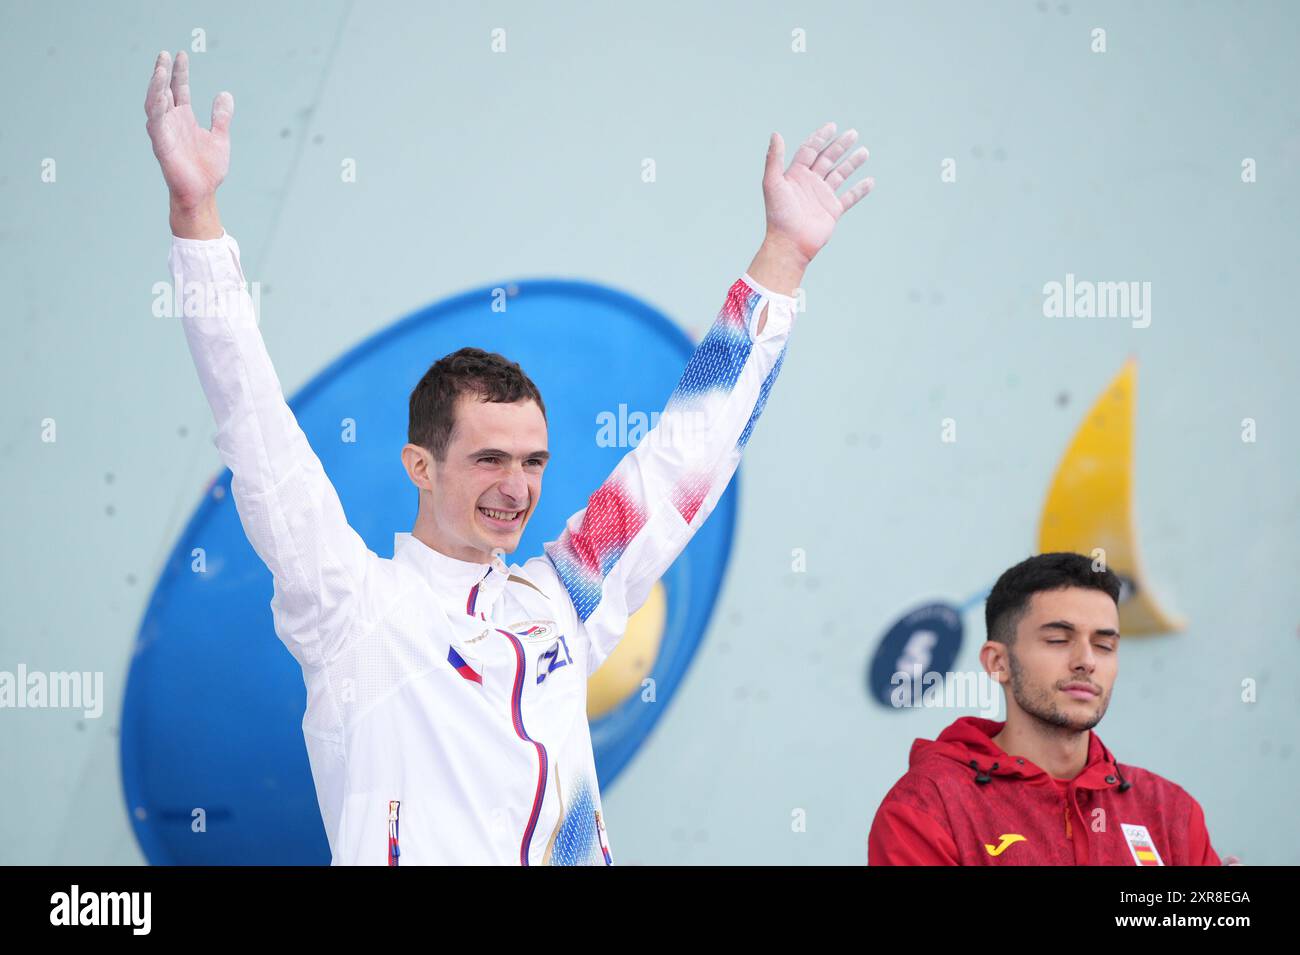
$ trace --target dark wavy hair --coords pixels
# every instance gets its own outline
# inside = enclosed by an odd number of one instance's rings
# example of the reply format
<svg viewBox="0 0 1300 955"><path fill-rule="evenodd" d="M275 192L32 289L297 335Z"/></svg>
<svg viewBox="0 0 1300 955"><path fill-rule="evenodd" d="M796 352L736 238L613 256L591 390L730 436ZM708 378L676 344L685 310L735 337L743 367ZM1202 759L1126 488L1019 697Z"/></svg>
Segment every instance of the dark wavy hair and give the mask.
<svg viewBox="0 0 1300 955"><path fill-rule="evenodd" d="M530 399L536 402L545 420L546 412L539 390L518 364L498 354L467 346L442 358L430 367L410 394L409 408L408 441L430 451L438 462L444 462L455 426L454 418L456 401L463 394L475 394L483 401L511 403Z"/></svg>

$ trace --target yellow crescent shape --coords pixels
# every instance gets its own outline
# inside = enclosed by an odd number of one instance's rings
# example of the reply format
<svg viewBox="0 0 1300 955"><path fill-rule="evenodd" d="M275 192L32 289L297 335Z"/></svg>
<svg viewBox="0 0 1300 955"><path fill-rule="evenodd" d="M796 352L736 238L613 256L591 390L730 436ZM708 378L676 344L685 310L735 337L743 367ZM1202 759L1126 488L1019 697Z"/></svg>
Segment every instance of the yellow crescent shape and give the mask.
<svg viewBox="0 0 1300 955"><path fill-rule="evenodd" d="M1138 556L1133 508L1133 446L1137 370L1136 359L1130 357L1081 423L1058 466L1042 511L1038 541L1038 553L1068 551L1091 556L1095 548L1104 548L1106 566L1133 582L1135 593L1120 603L1120 627L1123 634L1155 634L1184 629L1185 621L1163 611L1152 594Z"/></svg>
<svg viewBox="0 0 1300 955"><path fill-rule="evenodd" d="M587 711L589 719L595 719L609 712L634 693L642 690L642 682L649 673L658 655L667 615L666 593L662 583L656 582L646 603L629 618L626 633L612 653L589 679Z"/></svg>

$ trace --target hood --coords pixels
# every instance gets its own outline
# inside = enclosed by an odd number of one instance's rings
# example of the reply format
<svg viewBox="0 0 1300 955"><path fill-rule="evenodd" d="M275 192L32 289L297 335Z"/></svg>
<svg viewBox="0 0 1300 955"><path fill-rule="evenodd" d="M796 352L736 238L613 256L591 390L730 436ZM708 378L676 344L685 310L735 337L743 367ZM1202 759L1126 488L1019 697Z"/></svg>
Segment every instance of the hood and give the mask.
<svg viewBox="0 0 1300 955"><path fill-rule="evenodd" d="M945 729L936 740L916 739L910 751L909 766L915 768L932 760L952 761L964 767L982 787L996 777L1009 780L1051 784L1051 778L1047 772L1025 758L1008 755L993 740L1006 723L975 717L961 717ZM1095 733L1090 730L1087 762L1082 772L1070 784L1076 786L1094 789L1117 788L1119 792L1126 792L1133 784L1125 780L1120 766Z"/></svg>

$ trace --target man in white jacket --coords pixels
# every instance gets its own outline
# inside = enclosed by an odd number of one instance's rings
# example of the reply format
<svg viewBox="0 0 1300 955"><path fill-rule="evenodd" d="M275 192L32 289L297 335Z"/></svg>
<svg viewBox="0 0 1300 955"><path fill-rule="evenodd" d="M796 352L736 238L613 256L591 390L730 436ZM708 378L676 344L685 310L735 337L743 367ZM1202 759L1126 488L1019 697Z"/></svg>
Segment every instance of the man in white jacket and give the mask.
<svg viewBox="0 0 1300 955"><path fill-rule="evenodd" d="M838 196L835 191L868 156L851 129L837 138L830 122L806 139L786 170L781 136L771 136L763 180L767 233L747 271L730 286L717 319L694 353L655 426L537 557L506 566L538 501L547 457L547 428L542 396L515 362L475 349L463 349L436 362L410 395L410 429L401 459L420 496L415 527L396 536L393 559L376 556L349 525L335 491L286 403L256 323L235 241L219 222L214 193L228 170L233 97L223 91L214 101L210 131L198 126L190 105L187 56L159 55L146 97L147 129L170 192L171 272L185 299L184 332L217 427L217 448L231 472L234 499L245 533L274 576L274 629L302 667L308 694L303 729L333 864L609 864L612 860L602 818L586 710L587 678L613 650L633 613L721 498L779 372L795 311L794 291L841 215L871 189L869 177Z"/></svg>

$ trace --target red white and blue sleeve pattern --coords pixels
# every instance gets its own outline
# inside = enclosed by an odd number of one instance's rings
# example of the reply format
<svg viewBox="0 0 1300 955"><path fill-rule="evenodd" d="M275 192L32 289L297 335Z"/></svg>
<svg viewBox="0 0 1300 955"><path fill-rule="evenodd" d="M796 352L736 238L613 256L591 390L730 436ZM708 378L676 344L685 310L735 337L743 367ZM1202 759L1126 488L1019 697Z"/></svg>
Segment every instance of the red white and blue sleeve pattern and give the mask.
<svg viewBox="0 0 1300 955"><path fill-rule="evenodd" d="M652 588L707 518L728 485L781 368L795 311L795 298L767 290L746 274L731 286L717 318L695 350L655 426L590 497L586 507L571 517L560 537L543 548L572 601L580 631L585 632L590 644L588 670L594 671L622 637L628 618L644 603ZM761 335L756 332L764 309L768 313Z"/></svg>

